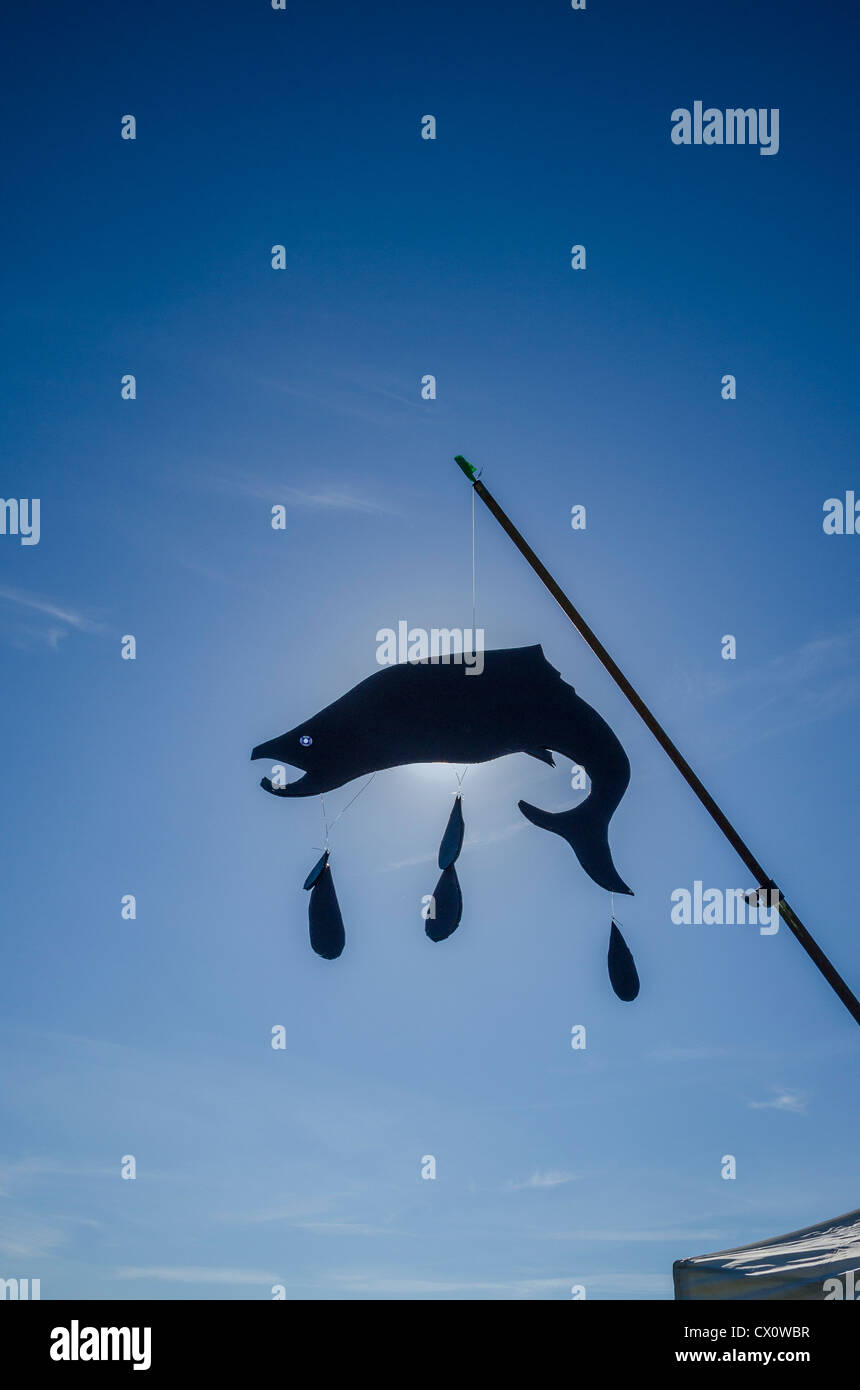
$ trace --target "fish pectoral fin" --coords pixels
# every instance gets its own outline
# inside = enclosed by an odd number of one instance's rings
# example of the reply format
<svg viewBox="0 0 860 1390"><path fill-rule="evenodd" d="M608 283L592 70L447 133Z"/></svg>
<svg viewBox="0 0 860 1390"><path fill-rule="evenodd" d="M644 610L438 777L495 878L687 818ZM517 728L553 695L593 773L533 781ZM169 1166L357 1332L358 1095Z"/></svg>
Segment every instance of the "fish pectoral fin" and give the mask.
<svg viewBox="0 0 860 1390"><path fill-rule="evenodd" d="M553 767L556 766L554 758L552 754L548 749L538 748L526 748L521 750L528 755L548 764Z"/></svg>

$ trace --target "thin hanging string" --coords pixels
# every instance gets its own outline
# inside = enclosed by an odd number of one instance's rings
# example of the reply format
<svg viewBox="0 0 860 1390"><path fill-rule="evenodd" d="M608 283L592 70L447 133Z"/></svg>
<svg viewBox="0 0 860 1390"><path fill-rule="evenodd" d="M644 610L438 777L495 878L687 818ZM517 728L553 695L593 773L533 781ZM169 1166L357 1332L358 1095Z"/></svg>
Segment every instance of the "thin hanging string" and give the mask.
<svg viewBox="0 0 860 1390"><path fill-rule="evenodd" d="M339 820L358 798L369 786L378 773L374 772L367 781L353 796L340 811L331 823L327 822L324 797L321 793L320 798L325 840L324 850L328 850L330 832Z"/></svg>
<svg viewBox="0 0 860 1390"><path fill-rule="evenodd" d="M476 622L476 547L475 524L475 492L473 487L471 505L471 533L472 555L472 631L473 649L477 649ZM466 767L461 775L455 772L455 776L458 784L458 794L462 792L463 782L469 770L469 766Z"/></svg>
<svg viewBox="0 0 860 1390"><path fill-rule="evenodd" d="M475 634L476 628L476 555L475 532L475 491L473 487L471 491L472 495L472 624L473 642L477 641Z"/></svg>

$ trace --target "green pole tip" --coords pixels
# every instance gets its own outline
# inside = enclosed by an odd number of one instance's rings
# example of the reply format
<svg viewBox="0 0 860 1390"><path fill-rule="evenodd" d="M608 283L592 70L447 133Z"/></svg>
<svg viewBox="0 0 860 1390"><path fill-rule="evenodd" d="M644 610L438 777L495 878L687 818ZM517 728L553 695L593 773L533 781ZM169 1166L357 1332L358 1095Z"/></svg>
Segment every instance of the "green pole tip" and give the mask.
<svg viewBox="0 0 860 1390"><path fill-rule="evenodd" d="M477 479L474 467L461 455L456 455L455 461L466 476L473 482Z"/></svg>

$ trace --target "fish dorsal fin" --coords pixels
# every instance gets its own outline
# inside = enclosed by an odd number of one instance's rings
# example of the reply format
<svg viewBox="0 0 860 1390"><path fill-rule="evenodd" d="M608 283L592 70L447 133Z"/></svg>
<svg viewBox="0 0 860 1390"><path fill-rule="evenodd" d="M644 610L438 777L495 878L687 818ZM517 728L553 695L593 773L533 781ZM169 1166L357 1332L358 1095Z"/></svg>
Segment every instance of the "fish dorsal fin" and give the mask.
<svg viewBox="0 0 860 1390"><path fill-rule="evenodd" d="M554 767L556 766L555 761L552 754L549 750L540 748L526 748L521 750L528 755L533 757Z"/></svg>

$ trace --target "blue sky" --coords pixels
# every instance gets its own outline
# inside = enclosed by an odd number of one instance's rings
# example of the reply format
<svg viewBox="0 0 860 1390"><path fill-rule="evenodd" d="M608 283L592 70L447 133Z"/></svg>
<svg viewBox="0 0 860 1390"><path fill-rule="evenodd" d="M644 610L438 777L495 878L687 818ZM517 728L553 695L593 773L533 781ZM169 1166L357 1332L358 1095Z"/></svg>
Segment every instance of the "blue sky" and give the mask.
<svg viewBox="0 0 860 1390"><path fill-rule="evenodd" d="M684 3L434 5L216 4L46 8L9 17L12 70L0 96L9 150L3 267L4 495L41 498L40 544L0 536L0 612L6 801L0 1276L41 1278L43 1297L268 1298L277 1282L294 1298L570 1298L670 1298L672 1260L786 1231L858 1206L857 1028L788 934L672 925L669 894L681 886L748 887L747 875L646 730L486 513L477 514L478 619L490 648L535 642L622 738L634 775L611 829L616 864L637 895L618 907L643 983L634 1005L618 1002L605 976L610 906L561 841L525 823L518 798L556 809L573 803L567 773L519 756L471 770L465 783L464 922L448 943L428 943L419 913L457 781L447 768L382 773L333 831L333 865L348 947L333 965L309 951L303 880L321 844L319 804L265 797L249 748L295 725L373 671L379 627L467 625L471 619L471 498L451 456L465 452L594 626L847 979L860 986L860 946L850 889L860 809L858 538L822 534L822 503L857 486L855 19L838 6L724 4L709 20ZM669 114L695 102L780 108L780 151L672 146ZM570 270L571 244L587 246L587 271ZM570 530L572 504L587 505L587 531ZM120 920L122 894L137 895L137 921ZM418 137L424 113L438 118L436 142ZM137 400L119 399L124 372L137 376ZM124 633L137 637L137 661L119 660ZM119 139L124 114L137 116L137 141ZM588 1027L586 1052L569 1048L574 1024ZM423 374L437 376L437 400L420 400ZM737 375L737 400L720 399L723 374ZM720 659L723 634L737 637L737 661ZM269 527L275 503L288 507L286 531ZM719 1177L725 1153L737 1156L737 1180ZM119 1178L124 1154L137 1157L136 1181ZM276 243L288 249L284 273L269 267ZM419 1176L424 1154L436 1156L436 1181Z"/></svg>

